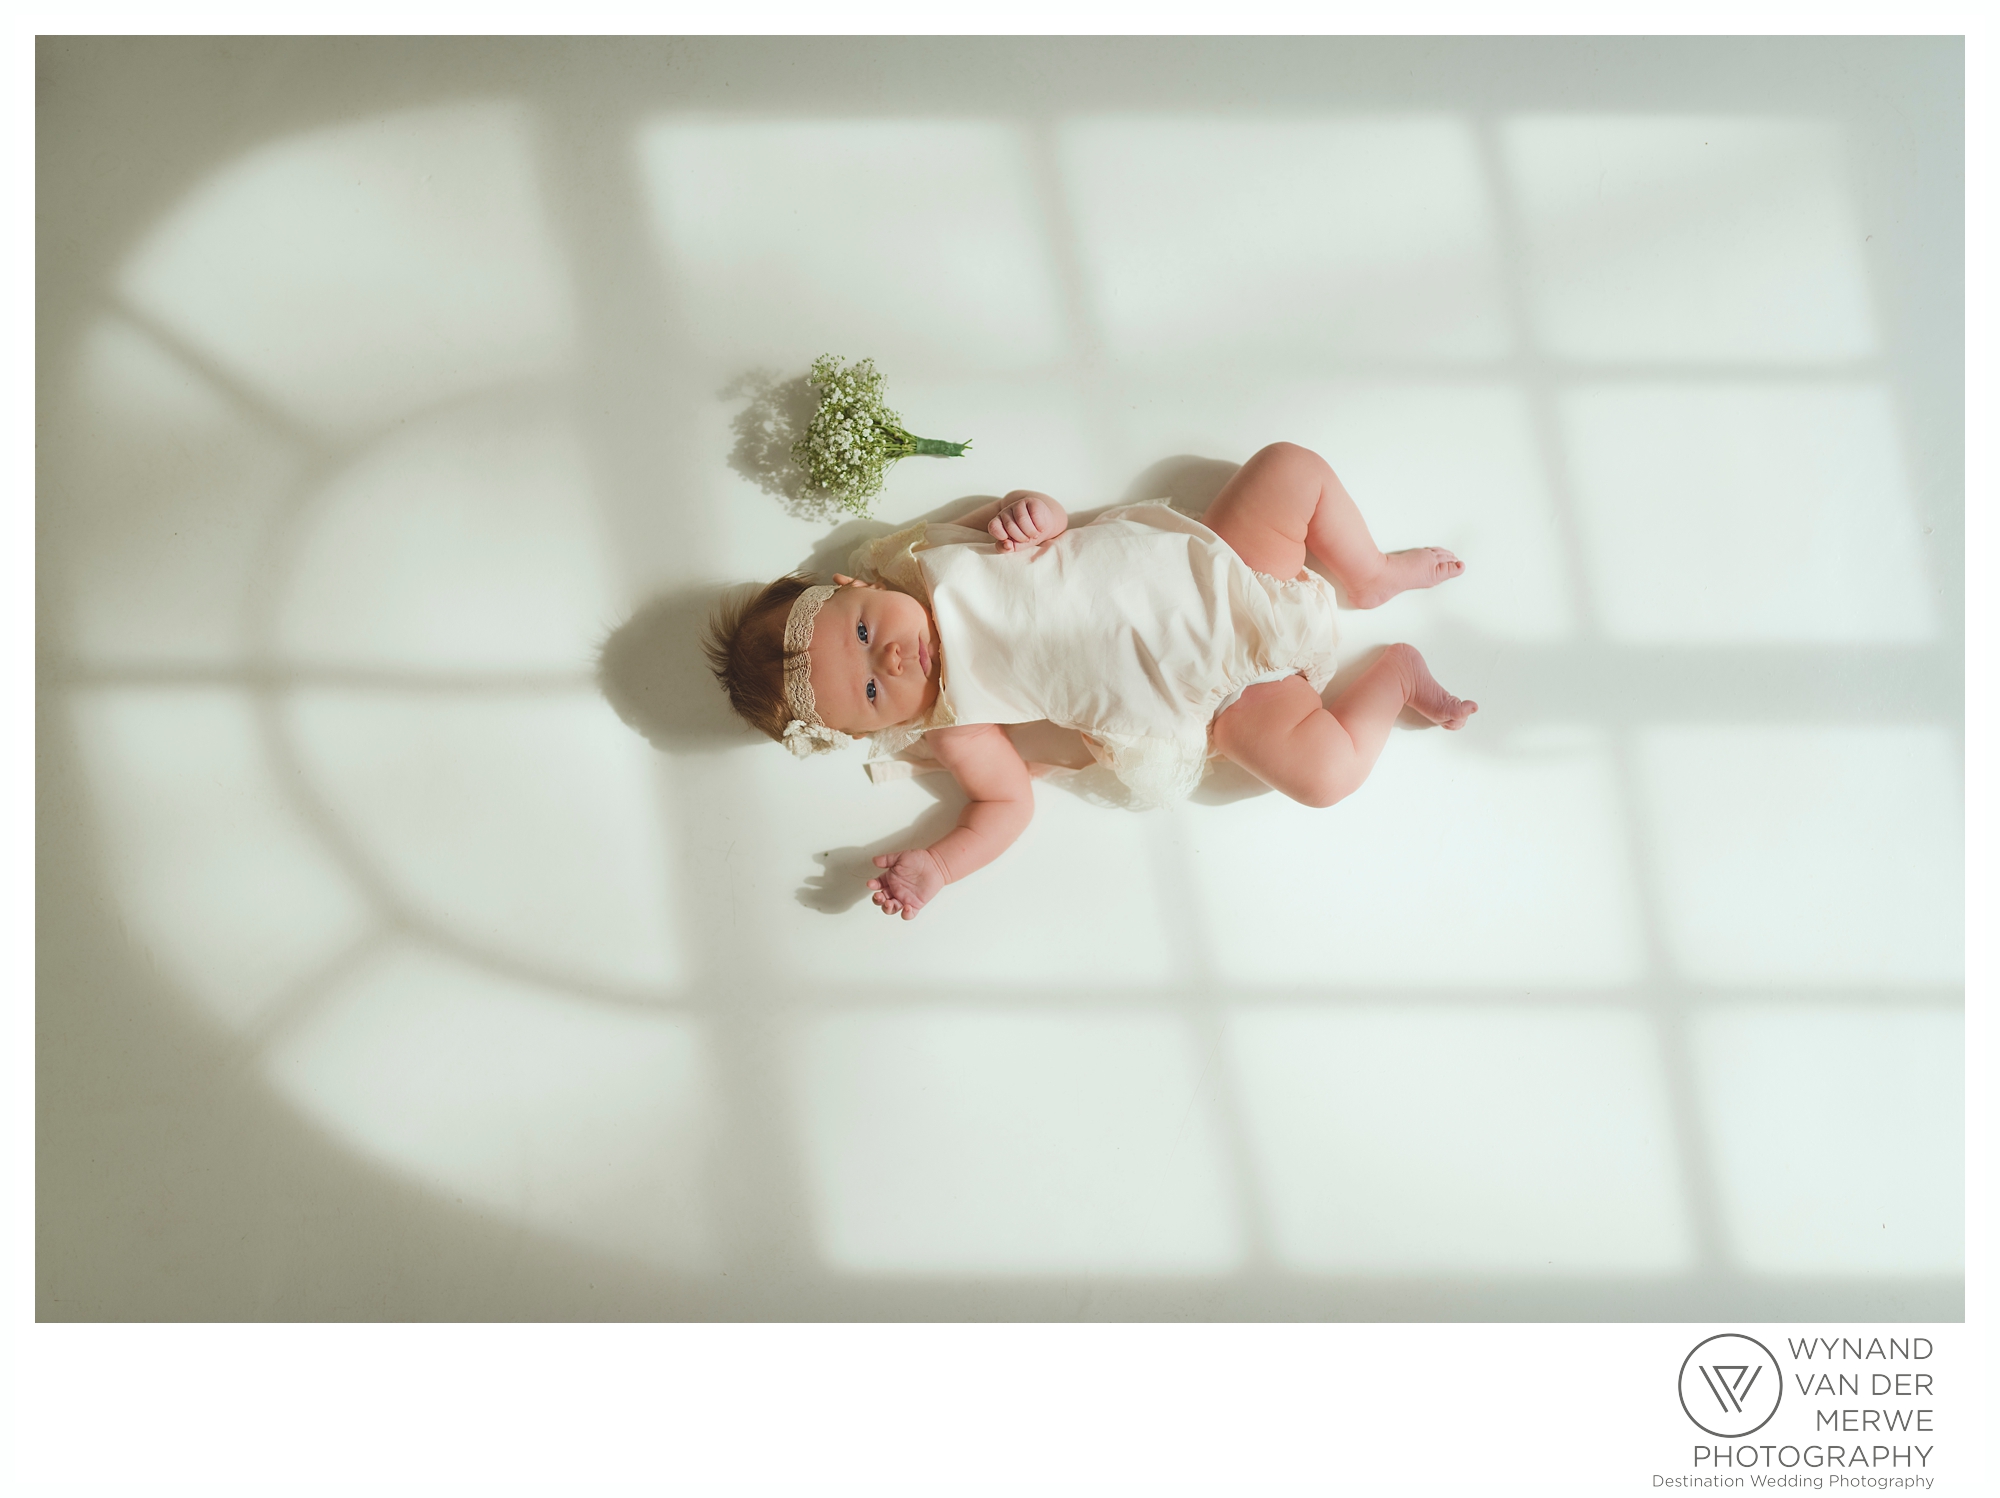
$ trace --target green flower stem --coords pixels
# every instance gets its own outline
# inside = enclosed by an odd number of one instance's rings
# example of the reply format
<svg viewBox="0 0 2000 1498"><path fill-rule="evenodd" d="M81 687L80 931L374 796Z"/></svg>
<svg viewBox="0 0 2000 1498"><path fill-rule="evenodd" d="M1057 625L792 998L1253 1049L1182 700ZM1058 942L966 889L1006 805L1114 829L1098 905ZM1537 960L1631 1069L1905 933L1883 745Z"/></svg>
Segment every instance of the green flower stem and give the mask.
<svg viewBox="0 0 2000 1498"><path fill-rule="evenodd" d="M970 441L957 443L936 439L920 438L899 430L898 435L908 445L907 452L911 455L921 455L953 457L962 455L971 445Z"/></svg>

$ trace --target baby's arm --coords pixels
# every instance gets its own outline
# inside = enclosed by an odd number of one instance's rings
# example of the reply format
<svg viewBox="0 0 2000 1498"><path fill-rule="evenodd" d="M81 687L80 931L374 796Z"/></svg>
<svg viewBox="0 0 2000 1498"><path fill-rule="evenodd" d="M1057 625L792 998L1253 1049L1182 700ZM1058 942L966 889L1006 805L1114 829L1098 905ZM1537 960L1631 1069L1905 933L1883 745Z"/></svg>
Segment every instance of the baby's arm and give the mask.
<svg viewBox="0 0 2000 1498"><path fill-rule="evenodd" d="M1054 539L1067 528L1067 516L1062 506L1045 494L1028 490L1014 490L1002 498L979 508L952 523L967 528L985 530L994 537L1001 551L1011 551L1018 545L1030 545Z"/></svg>
<svg viewBox="0 0 2000 1498"><path fill-rule="evenodd" d="M945 884L958 881L990 862L1015 841L1031 819L1034 805L1031 782L1025 763L1004 730L992 723L933 730L926 738L941 763L950 770L971 799L953 831L927 848L875 857L874 862L883 874L869 881L873 902L886 913L912 919Z"/></svg>

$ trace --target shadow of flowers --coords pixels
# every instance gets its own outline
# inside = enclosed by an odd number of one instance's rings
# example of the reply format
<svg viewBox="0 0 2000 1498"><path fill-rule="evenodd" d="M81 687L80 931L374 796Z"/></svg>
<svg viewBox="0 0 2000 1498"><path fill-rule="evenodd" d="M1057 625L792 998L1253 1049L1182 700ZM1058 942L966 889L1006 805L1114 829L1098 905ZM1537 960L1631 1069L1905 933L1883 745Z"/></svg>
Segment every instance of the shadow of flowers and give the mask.
<svg viewBox="0 0 2000 1498"><path fill-rule="evenodd" d="M770 369L754 369L736 377L718 394L722 400L747 400L730 425L735 440L728 461L731 469L780 502L793 518L829 523L846 515L832 494L813 485L792 458L792 445L803 436L817 408L818 398L805 374L783 381Z"/></svg>

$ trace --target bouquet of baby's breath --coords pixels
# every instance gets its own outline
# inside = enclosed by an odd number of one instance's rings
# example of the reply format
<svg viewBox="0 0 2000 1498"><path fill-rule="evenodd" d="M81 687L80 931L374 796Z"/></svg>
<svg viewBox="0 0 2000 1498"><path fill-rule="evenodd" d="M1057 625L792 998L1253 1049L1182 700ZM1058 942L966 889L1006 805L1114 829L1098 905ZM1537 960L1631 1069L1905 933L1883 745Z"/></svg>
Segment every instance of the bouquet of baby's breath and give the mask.
<svg viewBox="0 0 2000 1498"><path fill-rule="evenodd" d="M837 357L825 354L812 363L809 381L821 394L818 407L804 437L792 445L792 456L813 484L833 495L842 507L865 516L869 500L881 492L888 464L910 455L959 456L970 444L914 437L902 427L900 417L886 408L881 397L882 378L869 358L846 367Z"/></svg>

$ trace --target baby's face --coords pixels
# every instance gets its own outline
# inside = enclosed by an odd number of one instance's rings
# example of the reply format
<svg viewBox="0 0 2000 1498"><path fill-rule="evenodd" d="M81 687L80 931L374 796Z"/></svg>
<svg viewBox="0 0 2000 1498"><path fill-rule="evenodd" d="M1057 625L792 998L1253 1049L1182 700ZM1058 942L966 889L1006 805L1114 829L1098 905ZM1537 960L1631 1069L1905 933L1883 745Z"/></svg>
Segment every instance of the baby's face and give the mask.
<svg viewBox="0 0 2000 1498"><path fill-rule="evenodd" d="M809 650L811 682L818 714L827 726L852 735L869 734L917 719L930 710L938 694L939 665L936 638L929 612L920 601L906 594L836 576L841 586L816 613Z"/></svg>

